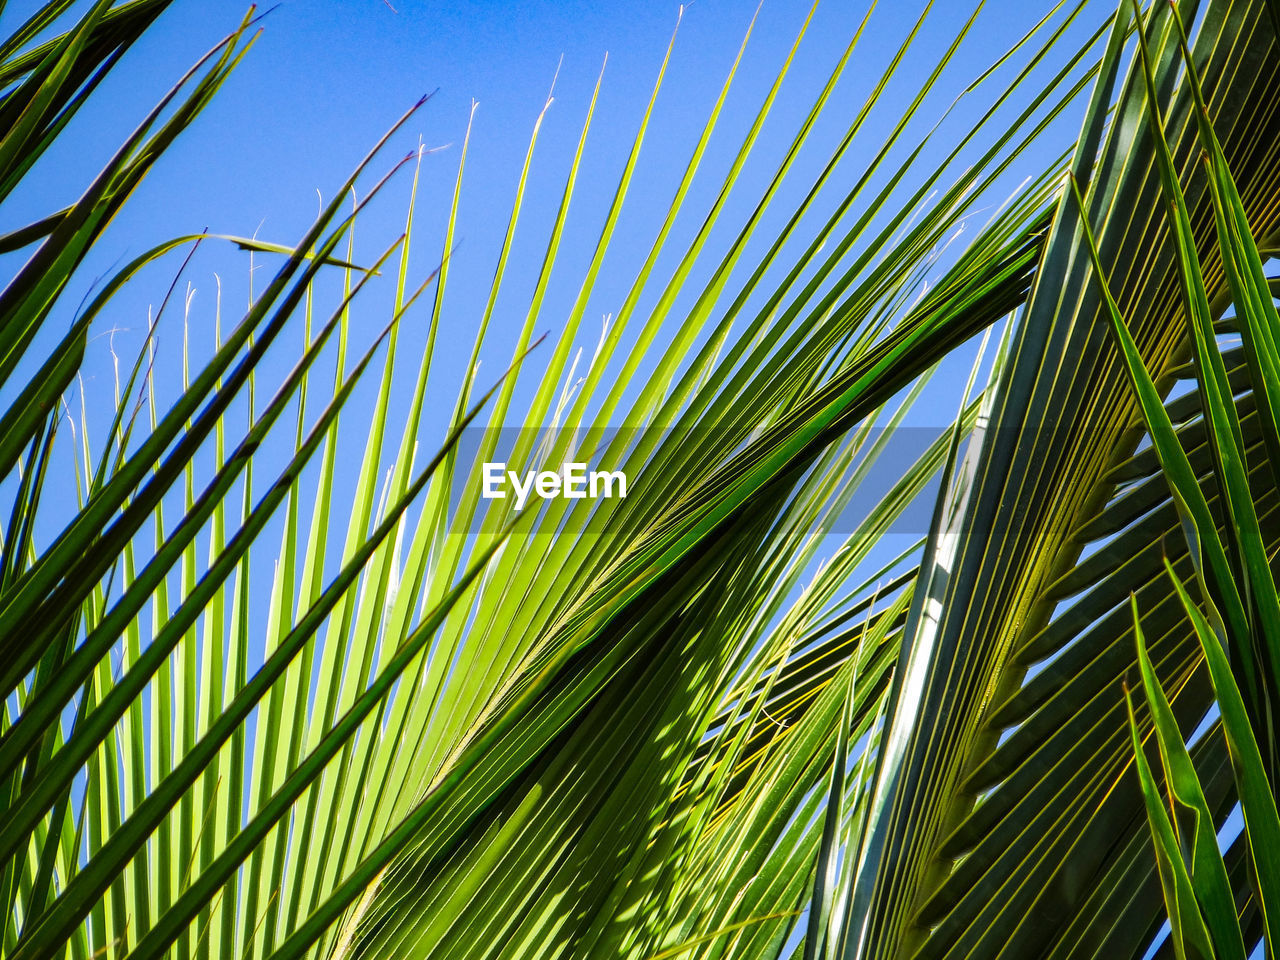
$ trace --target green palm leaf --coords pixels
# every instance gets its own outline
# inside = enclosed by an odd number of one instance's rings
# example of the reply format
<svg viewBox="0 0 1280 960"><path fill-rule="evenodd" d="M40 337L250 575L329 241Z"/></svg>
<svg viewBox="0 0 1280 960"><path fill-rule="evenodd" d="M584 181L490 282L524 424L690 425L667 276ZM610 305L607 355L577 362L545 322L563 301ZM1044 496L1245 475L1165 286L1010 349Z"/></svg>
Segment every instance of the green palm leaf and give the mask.
<svg viewBox="0 0 1280 960"><path fill-rule="evenodd" d="M1277 178L1276 41L1268 2L1182 4L1196 40L1182 51L1177 10L1122 11L1090 32L1091 5L1059 3L971 84L956 83L954 56L982 30L975 11L926 70L918 58L930 11L908 27L823 165L801 163L879 21L869 12L793 124L755 196L747 172L779 125L812 10L702 207L697 199L751 38L750 28L634 278L591 351L580 346L652 138L674 37L580 273L565 255L603 77L587 109L531 288L511 331L497 329L516 275L542 121L534 125L462 381L443 396L436 368L471 177L464 139L434 271L411 280L421 149L402 236L357 256L353 226L406 160L366 187L392 128L293 246L222 237L277 269L251 303L206 352L183 348L182 390L161 397L151 337L117 389L106 435L57 426L94 326L154 264L207 238L187 235L143 253L108 280L58 339L59 298L128 195L215 94L250 45L251 15L168 93L75 203L0 237L0 252L34 248L0 295L0 472L10 490L0 567L0 955L7 957L685 957L1141 957L1170 901L1177 948L1239 957L1272 922L1270 877L1249 866L1274 825L1260 799L1278 747L1259 731L1278 687L1270 638L1280 624L1267 562L1280 543L1275 485L1280 330L1263 266ZM0 43L0 203L11 194L167 2L50 2ZM981 390L981 349L963 398L863 516L852 515L943 360L1007 322ZM517 472L587 459L627 473L626 498L539 501L519 513L480 494L480 466L501 457ZM975 119L966 131L920 122L949 85ZM925 541L886 549L899 519L931 498L935 509ZM1216 834L1238 797L1247 802L1245 838L1219 853ZM479 368L509 332L513 366L485 392ZM1085 111L1075 151L1043 146L1075 109ZM64 450L75 461L75 502L50 497ZM566 278L578 291L566 316L549 317L546 292ZM399 328L416 313L428 331L422 355L410 357ZM1243 682L1239 710L1226 683L1219 633ZM1221 617L1207 619L1181 586L1195 578ZM1140 676L1147 709L1127 707L1119 681ZM367 324L375 285L388 285L390 308ZM1162 762L1131 761L1153 731ZM914 89L904 108L884 92L905 77ZM266 372L282 350L297 360L277 381ZM1188 745L1216 697L1223 715Z"/></svg>

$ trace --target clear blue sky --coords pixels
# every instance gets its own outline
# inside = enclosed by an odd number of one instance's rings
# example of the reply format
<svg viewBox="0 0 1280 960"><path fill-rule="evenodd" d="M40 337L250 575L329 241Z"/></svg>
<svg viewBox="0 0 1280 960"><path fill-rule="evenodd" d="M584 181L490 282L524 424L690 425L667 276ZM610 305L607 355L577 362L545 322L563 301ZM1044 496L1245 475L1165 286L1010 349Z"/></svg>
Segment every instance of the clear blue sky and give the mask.
<svg viewBox="0 0 1280 960"><path fill-rule="evenodd" d="M493 321L481 384L491 383L510 357L593 86L607 55L607 68L557 270L536 330L557 333L569 310L681 8L675 2L399 2L394 9L382 0L286 0L263 18L260 38L218 96L136 192L63 300L67 319L91 285L151 245L177 234L208 230L291 244L352 168L390 124L424 93L436 92L374 165L367 184L420 141L434 150L423 162L410 280L423 279L442 256L443 228L471 103L478 101L435 369L433 402L421 439L430 447L439 439L480 316L531 130L555 77L555 100L544 121L508 280ZM684 10L675 49L614 245L586 312L581 343L590 352L603 315L615 313L649 245L754 13L755 0L698 0ZM127 56L44 162L44 171L6 204L0 230L10 229L70 203L147 109L194 60L240 21L239 4L179 0ZM689 288L696 291L758 198L797 127L866 11L865 5L828 0L820 5L768 124ZM660 287L720 187L726 168L810 8L808 2L765 0L713 143L652 287ZM865 37L762 232L764 242L808 186L925 4L892 0L875 10ZM86 401L94 426L105 427L111 393L113 341L125 365L143 342L148 308L160 302L180 259L173 256L132 283L98 325L84 365ZM963 83L981 73L1049 9L1050 4L997 0L987 5L945 82L921 108L915 128L921 134L942 114ZM872 116L850 168L860 166L906 105L970 11L967 4L939 3L930 15L916 49ZM247 298L248 255L216 242L203 249L186 276L193 288L191 335L197 358L211 344L216 273L222 280L225 326L238 318ZM407 169L357 225L357 260L370 260L403 228L410 178ZM952 420L970 361L962 355L944 367L912 422L938 427ZM160 333L156 374L162 402L177 391L182 346L181 293ZM1030 156L1006 178L1008 189L1047 166L1079 130L1078 110L1054 127L1051 149ZM384 324L393 272L357 306L353 321L357 343ZM430 311L427 301L404 325L400 389L410 388ZM356 393L344 422L345 463L358 463L371 392ZM259 403L298 356L299 326L262 367ZM966 100L953 114L939 141L948 145L976 116ZM852 172L836 177L803 242L851 183ZM1100 22L1110 5L1094 3L1071 33L1082 40ZM260 454L259 490L288 450ZM7 6L0 28L27 14L29 2ZM260 290L277 260L260 256L257 283ZM399 422L387 432L394 448Z"/></svg>
<svg viewBox="0 0 1280 960"><path fill-rule="evenodd" d="M478 103L442 340L441 375L466 355L488 284L527 140L559 65L555 99L544 124L513 264L512 292L495 317L493 370L506 360L523 314L531 272L537 264L591 90L607 53L608 66L559 270L539 329L552 330L569 306L680 9L676 3L495 2L386 4L380 0L287 0L264 17L262 36L216 100L135 195L82 275L83 285L164 237L204 229L288 243L298 237L317 208L317 189L328 198L372 142L421 94L437 91L387 153L379 171L419 141L439 150L424 163L412 276L422 277L440 257L443 220L472 99ZM754 0L697 0L686 11L618 241L586 317L585 330L615 309L644 252L756 7ZM5 229L71 201L130 127L176 76L238 20L242 8L235 4L179 0L129 55L46 163L45 175L5 207ZM822 3L720 236L727 242L774 168L782 149L865 11L863 4ZM685 238L719 187L718 178L809 9L806 2L766 0L711 152L693 194ZM800 195L923 4L895 0L878 8L859 53L793 178L792 199ZM975 76L1049 7L1003 0L990 4L954 66L957 79ZM869 127L868 145L885 126L960 24L961 4L939 4L927 24L918 58L886 94L888 107ZM205 251L188 276L197 290L192 318L209 319L217 270L230 305L243 305L247 256L225 248ZM359 227L360 251L366 258L395 236L403 223L408 177L404 175ZM145 328L146 307L162 297L173 263L135 285L110 320L135 335ZM105 343L95 343L86 362L87 376L108 377L110 369ZM920 114L932 123L956 90L951 83ZM116 338L125 356L139 338L123 333ZM6 22L23 14L23 3L5 12Z"/></svg>

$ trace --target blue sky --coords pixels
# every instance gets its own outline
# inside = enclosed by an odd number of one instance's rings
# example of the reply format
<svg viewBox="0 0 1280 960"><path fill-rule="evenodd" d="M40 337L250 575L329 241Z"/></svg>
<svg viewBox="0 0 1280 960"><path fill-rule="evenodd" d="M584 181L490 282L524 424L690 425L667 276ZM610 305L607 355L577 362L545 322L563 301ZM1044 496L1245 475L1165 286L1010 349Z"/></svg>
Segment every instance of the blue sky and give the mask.
<svg viewBox="0 0 1280 960"><path fill-rule="evenodd" d="M435 93L373 168L375 175L420 141L435 151L424 162L411 276L421 278L439 260L444 220L471 102L478 101L442 332L440 377L465 359L484 298L530 132L555 77L555 99L543 125L508 287L494 322L495 374L508 357L592 89L607 54L608 62L559 266L539 329L553 331L570 304L680 10L676 3L399 3L394 10L381 0L291 0L268 12L256 45L206 112L137 192L82 275L83 286L161 238L202 229L289 243L301 234L323 194L326 200L379 135L423 93ZM614 310L647 246L756 8L754 1L699 0L684 11L674 53L615 245L586 313L585 330ZM6 207L6 229L72 200L129 128L183 70L239 19L237 5L178 1L127 58L46 165L46 175ZM782 150L865 11L861 4L822 3L719 234L723 247L776 166ZM677 237L688 238L807 12L806 3L772 0L762 6L733 91ZM883 4L783 198L798 198L918 12L916 4ZM1044 12L1037 4L992 2L954 64L955 78L974 77ZM959 27L957 4L939 4L925 27L917 60L887 92L885 108L868 125L867 143L893 120L894 104L905 104L923 72ZM217 271L230 306L243 305L248 264L245 254L216 245L202 252L187 277L196 290L192 317L208 318ZM161 298L175 267L171 262L134 286L111 316L122 355L128 355L145 328L146 309ZM406 170L358 226L359 256L372 257L403 225L409 178ZM90 380L110 375L109 351L96 342L85 365ZM922 121L934 121L956 90L951 83L921 110Z"/></svg>
<svg viewBox="0 0 1280 960"><path fill-rule="evenodd" d="M607 56L607 65L557 267L534 330L557 335L568 314L676 23L679 34L615 240L587 307L579 342L589 353L603 317L615 313L650 244L753 16L756 22L719 126L638 314L643 316L722 186L727 167L809 11L808 2L730 0L699 0L682 11L677 3L400 3L394 10L381 0L289 0L264 16L258 41L213 102L129 201L62 301L66 318L100 279L163 238L205 229L291 244L384 130L424 93L433 95L372 166L365 187L421 142L432 151L423 160L410 262L411 287L441 262L445 221L472 102L475 115L426 418L422 456L439 442L479 322L529 137L554 81L554 102L544 117L512 260L482 359L481 386L490 385L510 359L592 91ZM191 63L240 21L238 5L178 0L121 64L45 161L45 171L6 204L0 229L9 229L70 203L137 121ZM867 10L860 4L820 3L786 83L687 289L698 290L769 182L796 129ZM743 263L748 269L822 166L925 4L881 3L851 63ZM212 345L214 305L220 282L224 327L237 320L249 295L249 256L213 241L194 259L157 339L156 381L161 405L181 388L183 295L189 290L193 365ZM151 268L125 290L97 326L85 360L83 394L91 428L105 429L111 409L114 346L124 370L143 342L149 311L161 301L180 262L180 253ZM798 231L805 244L900 116L961 25L959 4L937 4L910 55L868 121L858 147ZM998 0L987 4L944 82L920 108L900 150L928 130L968 82L1012 46L1051 6ZM412 171L404 169L357 224L356 261L368 262L403 229ZM972 357L972 348L946 361L907 422L937 430L953 419ZM430 315L429 298L406 318L387 445L394 451ZM375 387L371 376L343 413L339 485L353 486ZM1046 146L1011 169L987 209L1052 162L1076 135L1083 103L1052 128ZM353 343L362 344L387 321L394 270L358 301L352 320ZM297 322L259 370L258 407L298 356L302 328ZM258 491L291 452L293 431L287 414L275 445L256 454ZM939 132L938 143L948 147L975 120L987 94L962 100ZM889 539L870 561L877 566L925 532L916 528ZM551 343L531 359L513 410L531 390ZM279 518L262 539L264 584L279 537ZM1082 41L1105 14L1094 4L1071 30ZM275 262L259 256L254 283L261 290ZM927 171L943 154L928 146L917 167ZM207 451L197 462L203 484L211 461ZM27 4L6 8L5 20L24 15ZM873 184L897 171L890 163ZM674 317L691 302L684 293Z"/></svg>

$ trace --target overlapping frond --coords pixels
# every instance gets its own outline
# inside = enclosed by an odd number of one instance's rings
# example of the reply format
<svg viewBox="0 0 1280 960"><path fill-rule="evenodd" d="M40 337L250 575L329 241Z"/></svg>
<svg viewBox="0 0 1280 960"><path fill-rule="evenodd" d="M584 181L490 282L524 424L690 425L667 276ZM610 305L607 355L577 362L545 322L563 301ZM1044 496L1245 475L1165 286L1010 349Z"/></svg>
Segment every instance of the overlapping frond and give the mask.
<svg viewBox="0 0 1280 960"><path fill-rule="evenodd" d="M1017 337L958 542L930 546L925 562L946 569L938 620L908 624L910 642L932 644L920 691L900 694L894 709L907 741L901 755L887 755L880 785L885 805L860 901L868 935L865 956L1141 956L1164 916L1153 864L1144 854L1146 819L1131 765L1127 723L1119 681L1135 664L1127 602L1132 592L1153 618L1148 631L1155 668L1187 733L1203 716L1212 696L1199 664L1199 651L1162 571L1161 557L1186 564L1178 522L1149 454L1132 453L1142 434L1126 370L1114 345L1072 200L1064 197ZM1190 354L1175 250L1146 119L1148 91L1136 54L1099 156L1094 157L1100 95L1073 168L1112 288L1145 361L1166 391ZM1277 167L1267 131L1275 126L1276 38L1263 5L1209 3L1179 7L1186 22L1199 18L1194 53L1211 119L1238 179L1248 220L1264 234L1273 218ZM1220 313L1226 302L1209 193L1200 164L1193 94L1181 74L1173 16L1158 6L1147 23L1154 85L1175 168L1186 186L1189 230L1204 264L1204 284ZM1118 51L1132 11L1124 4L1112 48ZM1172 402L1180 421L1194 415L1185 396ZM1267 483L1258 477L1261 513L1270 517ZM1194 449L1196 425L1187 424L1183 434ZM1207 450L1196 459L1205 477Z"/></svg>

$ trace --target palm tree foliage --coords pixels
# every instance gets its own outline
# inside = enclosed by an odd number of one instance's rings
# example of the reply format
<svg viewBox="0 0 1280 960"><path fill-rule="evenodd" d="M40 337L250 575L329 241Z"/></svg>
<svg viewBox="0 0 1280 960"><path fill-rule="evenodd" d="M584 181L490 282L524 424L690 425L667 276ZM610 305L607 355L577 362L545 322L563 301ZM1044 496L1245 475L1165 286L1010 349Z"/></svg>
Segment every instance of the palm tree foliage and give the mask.
<svg viewBox="0 0 1280 960"><path fill-rule="evenodd" d="M117 209L197 116L251 44L252 15L181 80L75 203L0 239L0 251L33 250L0 294L0 469L8 480L0 567L0 950L7 957L1143 957L1167 916L1181 956L1235 928L1241 951L1261 934L1271 874L1258 867L1278 749L1271 728L1275 539L1275 311L1261 266L1275 228L1278 36L1269 2L1162 4L1103 17L1083 4L1060 4L962 94L980 105L960 136L911 122L942 88L971 18L884 138L869 128L885 86L914 56L926 16L902 40L807 191L784 190L872 19L862 23L779 160L766 189L739 223L729 199L802 47L803 28L706 209L690 193L737 72L736 62L693 151L651 251L585 363L576 347L663 82L660 73L567 318L542 342L547 296L588 144L594 99L514 340L491 327L518 233L539 128L535 127L462 388L445 396L432 366L465 190L466 142L436 268L411 278L422 155L381 168L378 148L294 244L180 236L117 271L75 315L61 339L58 297ZM191 246L230 241L275 262L277 272L239 317L216 317L219 339L184 359L183 390L159 395L150 342L117 384L113 420L68 440L62 406L93 326L141 274ZM0 46L2 201L168 0L50 2ZM981 339L954 421L897 478L873 509L849 518L895 428L948 354ZM519 513L482 499L477 469L500 454L514 470L581 458L628 472L626 499L553 500ZM403 166L410 194L404 235L359 258L352 227ZM922 497L936 500L929 537L899 555L885 553L893 522ZM429 337L408 387L401 318L422 317ZM1249 827L1217 858L1216 832L1240 801ZM1193 819L1160 820L1163 770ZM48 496L70 442L77 487L72 498ZM1243 684L1235 701L1215 658L1222 638ZM478 361L501 345L512 368L484 381ZM295 351L293 368L272 384L262 358ZM1154 728L1165 765L1133 761ZM1122 680L1141 683L1150 711L1127 707ZM340 463L356 463L354 496L340 493ZM1038 156L1039 168L1010 196L1010 176ZM361 424L365 447L352 452L341 422ZM390 308L368 306L371 287L390 287ZM386 426L393 402L406 412L399 437ZM1083 121L1066 153L1054 131ZM734 231L726 249L708 241L716 226Z"/></svg>
<svg viewBox="0 0 1280 960"><path fill-rule="evenodd" d="M1275 911L1277 878L1274 851L1280 848L1280 820L1275 803L1276 748L1272 717L1277 692L1275 655L1279 595L1270 565L1261 509L1267 484L1273 485L1280 428L1276 407L1277 361L1275 334L1280 325L1257 246L1223 152L1204 108L1203 95L1180 23L1178 27L1212 199L1219 255L1235 309L1232 326L1239 332L1243 384L1232 385L1218 339L1180 182L1174 170L1151 88L1148 47L1143 37L1144 76L1148 82L1148 113L1170 219L1174 225L1195 363L1202 443L1209 455L1216 513L1109 293L1108 306L1152 439L1184 527L1203 611L1166 558L1166 570L1203 651L1218 708L1206 737L1219 755L1227 752L1243 829L1233 851L1221 851L1217 835L1220 820L1208 800L1223 780L1194 761L1168 695L1158 679L1143 634L1137 599L1132 602L1141 680L1167 782L1169 812L1147 760L1132 705L1129 718L1139 776L1155 846L1174 951L1178 957L1244 957L1261 935L1269 953L1280 940ZM1247 862L1249 883L1233 885L1226 859L1234 852L1236 873ZM1236 407L1235 394L1246 393L1253 402L1247 417ZM1251 483L1251 462L1263 470L1262 484ZM1237 892L1248 896L1244 912L1237 907Z"/></svg>
<svg viewBox="0 0 1280 960"><path fill-rule="evenodd" d="M1213 701L1196 641L1162 565L1166 556L1185 577L1189 565L1174 503L1151 449L1138 450L1142 429L1126 366L1111 340L1110 321L1082 235L1078 210L1068 199L1059 209L989 435L955 535L934 547L939 617L922 626L931 649L919 695L904 704L914 722L901 756L885 759L886 814L867 869L865 918L870 954L1103 956L1143 954L1165 917L1132 756L1121 681L1135 669L1129 594L1136 594L1155 668L1186 734L1193 730ZM1206 296L1219 316L1230 301L1214 249L1213 205L1201 173L1192 93L1180 74L1175 20L1158 8L1149 20L1151 83L1146 82L1139 57L1118 97L1114 118L1096 163L1073 170L1098 247L1098 268L1106 277L1161 396L1193 372L1175 246L1161 201L1161 174L1146 121L1149 86L1164 119L1171 167L1186 185L1187 235L1202 259ZM1208 108L1253 227L1266 235L1274 166L1249 125L1269 123L1262 102L1275 35L1265 6L1209 5L1182 13L1201 20L1193 51ZM1169 402L1187 444L1207 458L1193 394ZM1230 809L1225 757L1205 745L1198 760L1219 765L1213 800L1219 817ZM1241 56L1252 66L1232 73L1236 87L1213 65Z"/></svg>

